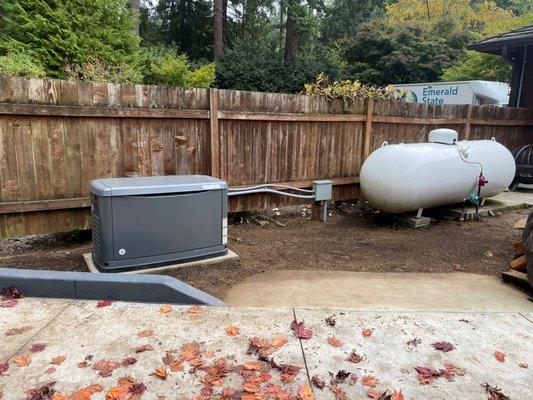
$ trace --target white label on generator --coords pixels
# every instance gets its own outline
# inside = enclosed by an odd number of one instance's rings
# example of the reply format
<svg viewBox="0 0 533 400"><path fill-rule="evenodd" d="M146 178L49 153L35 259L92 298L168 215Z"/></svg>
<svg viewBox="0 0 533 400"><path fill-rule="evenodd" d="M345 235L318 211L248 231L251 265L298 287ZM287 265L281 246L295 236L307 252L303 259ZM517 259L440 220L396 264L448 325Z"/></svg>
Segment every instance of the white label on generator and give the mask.
<svg viewBox="0 0 533 400"><path fill-rule="evenodd" d="M223 236L222 239L222 244L227 244L227 236Z"/></svg>
<svg viewBox="0 0 533 400"><path fill-rule="evenodd" d="M222 229L222 236L227 236L227 231L228 233L227 227L226 227Z"/></svg>
<svg viewBox="0 0 533 400"><path fill-rule="evenodd" d="M222 227L225 228L227 227L227 218L223 218L222 221Z"/></svg>

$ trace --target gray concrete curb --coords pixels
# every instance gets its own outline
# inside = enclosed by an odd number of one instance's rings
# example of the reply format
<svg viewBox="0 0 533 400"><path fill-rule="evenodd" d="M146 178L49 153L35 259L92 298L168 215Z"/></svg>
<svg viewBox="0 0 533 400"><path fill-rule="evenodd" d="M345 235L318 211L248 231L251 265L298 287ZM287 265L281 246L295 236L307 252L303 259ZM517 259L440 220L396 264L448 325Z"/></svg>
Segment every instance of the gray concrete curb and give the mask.
<svg viewBox="0 0 533 400"><path fill-rule="evenodd" d="M158 275L95 274L83 272L65 272L42 270L33 270L6 268L0 268L0 290L7 287L15 287L21 290L27 297L69 298L73 299L96 300L108 299L118 301L147 302L181 304L200 304L216 306L226 306L221 300L171 277Z"/></svg>

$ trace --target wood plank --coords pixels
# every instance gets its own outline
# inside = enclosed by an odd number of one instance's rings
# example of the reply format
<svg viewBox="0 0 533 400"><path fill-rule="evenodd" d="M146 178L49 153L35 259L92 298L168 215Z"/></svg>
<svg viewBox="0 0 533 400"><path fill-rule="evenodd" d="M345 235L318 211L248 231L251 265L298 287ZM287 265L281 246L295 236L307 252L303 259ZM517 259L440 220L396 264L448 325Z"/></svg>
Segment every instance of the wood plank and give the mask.
<svg viewBox="0 0 533 400"><path fill-rule="evenodd" d="M525 270L527 266L527 259L525 254L511 261L510 266L511 269L514 270Z"/></svg>
<svg viewBox="0 0 533 400"><path fill-rule="evenodd" d="M363 142L363 149L362 160L364 161L370 154L371 145L372 139L371 137L372 133L372 127L374 108L374 98L368 98L366 105L366 118L364 127Z"/></svg>
<svg viewBox="0 0 533 400"><path fill-rule="evenodd" d="M372 120L376 123L399 124L410 124L417 125L415 124L430 125L458 125L465 124L466 120L463 118L446 119L444 118L425 118L405 117L393 116L375 115Z"/></svg>
<svg viewBox="0 0 533 400"><path fill-rule="evenodd" d="M220 158L220 137L218 115L218 90L214 89L209 89L209 131L210 165L210 175L219 178L221 175Z"/></svg>
<svg viewBox="0 0 533 400"><path fill-rule="evenodd" d="M63 199L45 200L14 202L8 202L0 203L0 214L5 214L27 212L45 211L66 209L85 208L92 206L90 197L85 197L83 198Z"/></svg>
<svg viewBox="0 0 533 400"><path fill-rule="evenodd" d="M114 118L159 118L182 119L209 119L209 114L207 110L162 109L144 108L113 108L85 106L66 106L33 104L22 104L0 103L0 114L15 115L56 116L71 117Z"/></svg>
<svg viewBox="0 0 533 400"><path fill-rule="evenodd" d="M277 113L251 112L219 111L218 113L219 119L224 120L262 121L274 121L303 122L351 122L364 121L366 117L364 115L346 114L314 114L292 113Z"/></svg>
<svg viewBox="0 0 533 400"><path fill-rule="evenodd" d="M515 258L517 258L525 254L526 250L524 243L523 244L522 240L520 240L514 243L514 254Z"/></svg>
<svg viewBox="0 0 533 400"><path fill-rule="evenodd" d="M504 281L508 281L518 285L525 288L530 289L530 284L527 277L527 274L525 273L513 270L508 270L510 271L503 271L501 272L502 278Z"/></svg>

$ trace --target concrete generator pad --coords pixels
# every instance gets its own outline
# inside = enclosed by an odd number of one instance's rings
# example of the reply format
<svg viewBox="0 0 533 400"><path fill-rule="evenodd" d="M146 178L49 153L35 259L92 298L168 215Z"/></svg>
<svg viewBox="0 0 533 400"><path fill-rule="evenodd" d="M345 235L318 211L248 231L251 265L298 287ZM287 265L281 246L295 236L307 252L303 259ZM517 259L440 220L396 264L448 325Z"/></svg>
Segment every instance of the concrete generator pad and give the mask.
<svg viewBox="0 0 533 400"><path fill-rule="evenodd" d="M154 274L186 267L211 265L231 261L238 260L239 256L233 251L228 249L228 251L226 255L219 256L206 259L192 261L149 268L119 272L121 274ZM86 253L82 255L90 273L103 273L94 264L92 257L92 253Z"/></svg>
<svg viewBox="0 0 533 400"><path fill-rule="evenodd" d="M504 311L533 312L533 304L524 292L505 284L496 276L461 273L397 273L303 270L287 270L258 274L246 279L229 290L223 301L232 306L253 307L286 307L331 308L360 310L401 311Z"/></svg>
<svg viewBox="0 0 533 400"><path fill-rule="evenodd" d="M93 400L103 400L108 389L116 385L119 378L128 376L148 387L142 399L158 400L162 395L166 400L195 398L206 386L202 381L206 374L202 369L191 373L191 366L185 361L183 371L173 372L161 361L167 350L179 350L182 345L195 341L200 347L202 362L209 367L222 357L232 366L241 366L236 371L228 372L220 386L212 386L216 397L225 386L241 391L245 382L240 373L243 363L257 360L257 356L247 352L250 337L272 338L286 337L287 343L270 355L279 364L292 364L302 367L292 383L281 382L279 372L262 363L261 368L268 373L263 378L294 395L314 375L320 376L328 385L324 390L314 389L315 399L332 399L330 373L336 375L341 368L356 375L357 380L352 387L349 379L338 385L350 399L365 398L368 388L361 385L363 375L373 375L378 378L377 391L402 389L406 399L487 399L481 384L487 382L493 386L498 386L513 400L529 400L533 391L533 314L507 313L423 313L367 312L325 310L175 307L166 313L161 312L159 304L117 303L98 309L96 301L78 301L21 299L16 307L2 309L2 338L7 330L27 323L36 327L35 331L17 342L7 342L0 355L0 363L9 362L9 369L0 375L0 388L6 400L27 398L26 391L56 380L54 388L68 396L75 390L93 384L103 385L104 390L91 396ZM419 366L441 368L443 363L453 363L456 367L465 369L465 376L456 376L454 381L438 378L428 385L421 385L413 368ZM101 376L91 367L100 360L122 361L128 357L136 358L136 363L116 368L109 377ZM294 316L314 332L310 339L299 341L290 329ZM456 349L446 354L430 346L436 341L450 341ZM345 360L353 348L365 358L355 365ZM15 362L20 355L32 355L29 366L16 366ZM168 378L163 380L151 374L159 367L167 367ZM237 336L228 336L226 328L233 324L241 330ZM497 361L492 354L497 350L507 355L504 363ZM335 335L343 344L339 347L332 347L327 340ZM31 353L30 348L37 343L46 345L43 351ZM150 344L154 349L137 353L136 347ZM325 319L331 315L336 321L335 327L326 324ZM360 331L364 328L372 329L371 337L364 337ZM50 363L55 356L64 356L65 360L57 364ZM152 336L139 337L138 332L152 330ZM415 338L421 341L415 346L406 343ZM40 309L40 313L27 312L29 308ZM88 365L84 369L78 365L84 360ZM520 367L519 363L529 363L529 368Z"/></svg>

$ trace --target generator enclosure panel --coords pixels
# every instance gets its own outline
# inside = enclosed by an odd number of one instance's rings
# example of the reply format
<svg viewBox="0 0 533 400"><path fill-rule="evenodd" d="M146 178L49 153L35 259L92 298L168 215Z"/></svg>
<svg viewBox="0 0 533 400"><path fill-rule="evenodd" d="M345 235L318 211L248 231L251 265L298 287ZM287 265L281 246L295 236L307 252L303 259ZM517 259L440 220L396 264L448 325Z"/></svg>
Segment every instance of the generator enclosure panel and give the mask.
<svg viewBox="0 0 533 400"><path fill-rule="evenodd" d="M227 182L208 176L190 175L166 176L98 179L91 181L93 249L92 257L95 265L103 271L144 268L189 260L207 258L227 254Z"/></svg>

